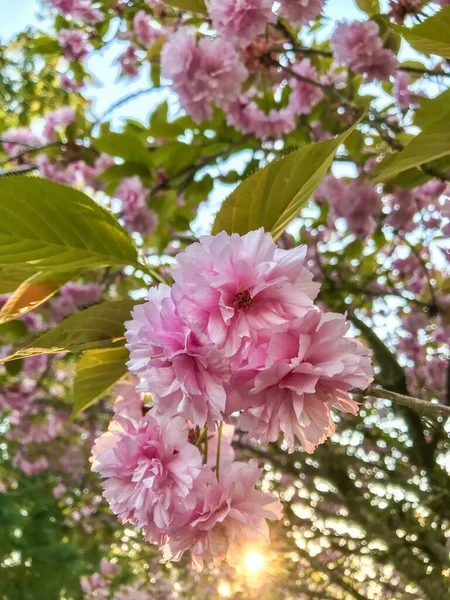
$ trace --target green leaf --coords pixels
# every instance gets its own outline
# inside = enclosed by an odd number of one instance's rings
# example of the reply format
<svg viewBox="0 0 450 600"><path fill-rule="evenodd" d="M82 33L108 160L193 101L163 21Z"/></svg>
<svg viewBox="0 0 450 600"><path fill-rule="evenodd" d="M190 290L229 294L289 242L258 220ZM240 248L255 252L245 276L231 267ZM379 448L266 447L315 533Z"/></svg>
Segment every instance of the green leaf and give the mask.
<svg viewBox="0 0 450 600"><path fill-rule="evenodd" d="M450 154L450 119L445 115L419 134L400 152L391 159L385 168L375 173L375 177L376 181L382 181L409 169L413 168L448 155Z"/></svg>
<svg viewBox="0 0 450 600"><path fill-rule="evenodd" d="M126 161L143 165L147 167L151 165L151 160L149 152L141 138L128 132L119 133L113 132L104 132L99 138L91 140L95 148L112 156L122 158Z"/></svg>
<svg viewBox="0 0 450 600"><path fill-rule="evenodd" d="M106 394L109 389L113 385L126 374L127 370L126 363L129 358L129 353L127 349L123 347L113 348L89 350L83 354L77 365L75 374L73 394L74 408L74 416L78 414L92 404L101 397Z"/></svg>
<svg viewBox="0 0 450 600"><path fill-rule="evenodd" d="M0 294L12 292L28 277L34 272L32 271L28 272L25 270L20 269L0 268Z"/></svg>
<svg viewBox="0 0 450 600"><path fill-rule="evenodd" d="M430 126L446 113L450 118L450 89L448 89L443 92L434 98L424 97L420 97L420 105L414 114L414 124L423 130L424 129Z"/></svg>
<svg viewBox="0 0 450 600"><path fill-rule="evenodd" d="M127 163L116 165L109 167L102 173L97 177L101 181L109 182L117 180L118 181L124 178L134 176L132 175L137 175L142 178L149 177L150 173L149 169L140 164L127 162Z"/></svg>
<svg viewBox="0 0 450 600"><path fill-rule="evenodd" d="M165 3L169 5L187 11L192 12L207 13L206 5L204 0L165 0Z"/></svg>
<svg viewBox="0 0 450 600"><path fill-rule="evenodd" d="M16 376L22 371L23 365L23 359L19 359L12 361L8 362L5 364L5 368L7 372L10 376Z"/></svg>
<svg viewBox="0 0 450 600"><path fill-rule="evenodd" d="M34 274L22 283L7 301L0 311L0 323L5 323L18 317L36 308L58 291L64 284L73 279L79 274L79 271L71 272L62 272L54 273L45 271Z"/></svg>
<svg viewBox="0 0 450 600"><path fill-rule="evenodd" d="M130 318L130 314L136 302L132 300L106 302L96 305L72 315L56 327L34 340L24 348L7 357L0 359L0 362L41 354L53 354L61 352L77 352L94 348L116 347L122 344L124 337L124 322Z"/></svg>
<svg viewBox="0 0 450 600"><path fill-rule="evenodd" d="M380 5L378 0L355 0L357 6L364 12L369 16L372 16L381 13Z"/></svg>
<svg viewBox="0 0 450 600"><path fill-rule="evenodd" d="M449 59L450 57L450 6L446 6L429 18L411 28L393 24L389 22L389 26L401 35L417 51L428 55L433 54Z"/></svg>
<svg viewBox="0 0 450 600"><path fill-rule="evenodd" d="M137 253L134 243L129 235L118 223L116 218L83 193L69 187L36 177L16 176L0 179L0 267L23 269L58 271L66 272L101 267L118 264L135 264Z"/></svg>
<svg viewBox="0 0 450 600"><path fill-rule="evenodd" d="M276 160L241 183L224 202L215 220L213 227L214 234L223 230L243 234L261 227L271 232L275 239L283 232L292 219L296 217L303 206L310 198L331 165L336 151L356 127L356 123L349 130L335 138L303 147L283 158Z"/></svg>

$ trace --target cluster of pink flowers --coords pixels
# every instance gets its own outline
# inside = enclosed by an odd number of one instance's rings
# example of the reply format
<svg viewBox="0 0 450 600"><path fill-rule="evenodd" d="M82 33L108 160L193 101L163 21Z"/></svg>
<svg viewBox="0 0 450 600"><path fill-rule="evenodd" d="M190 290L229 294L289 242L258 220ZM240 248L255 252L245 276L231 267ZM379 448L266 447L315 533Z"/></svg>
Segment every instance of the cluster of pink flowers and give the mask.
<svg viewBox="0 0 450 600"><path fill-rule="evenodd" d="M137 41L145 47L149 47L153 43L163 34L162 30L152 27L150 23L149 15L143 10L139 10L136 14L133 19L133 30Z"/></svg>
<svg viewBox="0 0 450 600"><path fill-rule="evenodd" d="M195 36L191 34L187 28L182 28L170 36L161 53L161 67L163 77L172 81L174 90L178 93L181 106L198 122L212 118L211 102L226 110L239 96L242 82L247 78L247 71L241 62L238 54L232 44L224 39L203 37L197 44Z"/></svg>
<svg viewBox="0 0 450 600"><path fill-rule="evenodd" d="M57 109L51 113L47 114L44 120L44 128L43 133L47 140L54 142L57 140L56 134L56 130L61 127L65 127L74 122L76 116L75 111L71 108L66 106Z"/></svg>
<svg viewBox="0 0 450 600"><path fill-rule="evenodd" d="M140 233L145 236L151 235L155 230L157 223L157 215L147 207L147 201L149 193L148 189L144 187L138 176L133 176L122 180L114 195L122 202L122 217L126 228L130 231L134 231Z"/></svg>
<svg viewBox="0 0 450 600"><path fill-rule="evenodd" d="M104 495L119 518L144 530L147 539L159 545L167 559L177 560L188 549L197 568L204 562L234 561L247 544L268 542L266 519L281 518L280 503L272 496L254 489L262 471L253 463L235 462L231 444L233 428L223 435L223 423L238 419L239 428L263 443L277 440L282 432L291 452L297 438L308 453L335 431L330 408L356 414L357 406L348 393L353 388L366 388L373 378L367 348L345 336L347 329L344 315L325 313L313 303L319 289L305 265L306 247L282 250L263 229L242 236L223 233L204 237L177 256L176 264L169 270L175 284L150 289L147 302L136 306L126 327L127 346L130 351L129 370L141 380L136 391L152 394L153 407L146 413L135 409L135 399L124 404L125 412L117 414L108 431L97 440L93 450L93 469L103 477Z"/></svg>
<svg viewBox="0 0 450 600"><path fill-rule="evenodd" d="M2 134L2 146L10 157L14 157L26 150L37 148L40 148L44 143L41 137L36 135L28 129L24 128L11 128Z"/></svg>
<svg viewBox="0 0 450 600"><path fill-rule="evenodd" d="M93 25L102 21L105 16L101 11L93 6L91 0L50 0L51 5L63 14L67 16L70 15L73 19L82 21L89 24Z"/></svg>
<svg viewBox="0 0 450 600"><path fill-rule="evenodd" d="M48 303L52 319L58 321L64 317L71 314L79 308L89 306L99 302L101 295L101 287L96 283L92 283L80 284L71 282L64 285L61 289L58 296L51 299Z"/></svg>
<svg viewBox="0 0 450 600"><path fill-rule="evenodd" d="M303 24L307 25L319 16L325 0L282 0L278 3L274 3L273 0L209 0L207 4L208 12L215 30L225 38L240 46L245 46L252 42L257 35L264 32L267 24L276 22L275 8L279 16L288 19L293 27L297 27Z"/></svg>
<svg viewBox="0 0 450 600"><path fill-rule="evenodd" d="M315 199L321 201L328 201L330 205L329 225L334 227L336 219L343 218L346 220L348 231L359 237L365 237L374 231L376 224L375 217L380 214L382 203L381 196L373 186L362 183L359 179L355 179L347 181L335 177L329 173L323 180L314 195Z"/></svg>
<svg viewBox="0 0 450 600"><path fill-rule="evenodd" d="M81 30L73 29L61 29L58 35L58 41L63 51L63 55L67 60L72 61L83 60L87 55L89 51L88 40L86 33Z"/></svg>
<svg viewBox="0 0 450 600"><path fill-rule="evenodd" d="M387 80L391 76L396 76L397 59L390 49L384 48L379 33L379 26L373 21L354 21L349 23L339 23L332 35L330 43L335 59L356 73L366 75L368 81L377 80Z"/></svg>

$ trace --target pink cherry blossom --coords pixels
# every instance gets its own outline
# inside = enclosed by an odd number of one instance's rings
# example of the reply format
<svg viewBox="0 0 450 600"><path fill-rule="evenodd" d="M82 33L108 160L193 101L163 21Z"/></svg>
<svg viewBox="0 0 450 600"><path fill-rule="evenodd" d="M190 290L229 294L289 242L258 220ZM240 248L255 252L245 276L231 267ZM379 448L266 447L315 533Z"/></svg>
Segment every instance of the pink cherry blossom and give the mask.
<svg viewBox="0 0 450 600"><path fill-rule="evenodd" d="M414 226L413 219L419 207L418 206L415 195L411 190L403 188L396 188L393 195L389 199L389 203L390 211L385 220L386 224L392 227L396 230L407 232L412 230Z"/></svg>
<svg viewBox="0 0 450 600"><path fill-rule="evenodd" d="M227 356L231 357L248 347L259 330L285 323L294 318L305 316L320 287L312 281L312 275L304 266L306 247L298 247L292 250L284 250L277 248L271 236L261 229L242 236L235 234L229 235L223 232L215 236L203 236L177 257L177 264L170 270L174 279L179 285L178 310L194 330L206 335Z"/></svg>
<svg viewBox="0 0 450 600"><path fill-rule="evenodd" d="M102 575L109 577L118 575L122 571L121 567L118 563L114 563L110 561L103 557L100 563L100 571Z"/></svg>
<svg viewBox="0 0 450 600"><path fill-rule="evenodd" d="M38 475L49 468L49 463L46 457L42 456L33 461L31 461L24 457L23 453L19 450L15 455L13 459L12 463L14 467L20 469L24 473L29 476L34 476Z"/></svg>
<svg viewBox="0 0 450 600"><path fill-rule="evenodd" d="M271 109L268 113L264 113L255 103L251 101L251 97L247 96L241 96L237 101L230 105L227 111L227 122L243 133L250 133L262 139L278 139L284 135L294 130L296 125L293 112L289 107L279 110Z"/></svg>
<svg viewBox="0 0 450 600"><path fill-rule="evenodd" d="M278 12L280 16L287 19L293 27L297 27L301 25L307 25L318 17L321 13L325 0L281 0Z"/></svg>
<svg viewBox="0 0 450 600"><path fill-rule="evenodd" d="M137 48L134 44L130 44L125 51L118 59L123 75L130 77L136 77L139 72L139 59L137 53Z"/></svg>
<svg viewBox="0 0 450 600"><path fill-rule="evenodd" d="M59 499L64 495L67 490L66 486L62 483L58 483L52 490L53 496L57 499Z"/></svg>
<svg viewBox="0 0 450 600"><path fill-rule="evenodd" d="M114 158L102 152L95 160L93 166L83 161L77 161L74 166L83 179L85 185L88 185L95 190L99 190L104 188L105 184L96 178L110 167L115 165Z"/></svg>
<svg viewBox="0 0 450 600"><path fill-rule="evenodd" d="M222 471L218 482L210 469L204 468L194 487L195 504L187 522L170 533L164 547L164 558L177 560L189 549L195 569L201 570L204 563L218 565L223 559L237 563L242 559L242 554L249 545L265 544L269 542L269 533L266 519L280 519L282 515L281 504L273 495L253 489L262 472L253 460L247 463L235 462Z"/></svg>
<svg viewBox="0 0 450 600"><path fill-rule="evenodd" d="M89 51L86 33L80 30L61 29L58 34L58 41L63 51L63 55L67 60L72 61L83 60L87 55Z"/></svg>
<svg viewBox="0 0 450 600"><path fill-rule="evenodd" d="M123 523L129 522L140 528L146 528L147 534L155 540L159 539L160 533L172 525L176 517L177 511L186 510L186 500L201 469L202 460L199 450L187 441L188 428L181 416L168 420L160 419L150 412L138 421L117 415L110 425L108 431L97 439L92 450L92 470L100 474L103 479L104 498L109 502L111 509Z"/></svg>
<svg viewBox="0 0 450 600"><path fill-rule="evenodd" d="M103 20L105 15L100 10L93 7L90 0L50 0L51 5L65 15L70 15L75 19L77 19L93 25Z"/></svg>
<svg viewBox="0 0 450 600"><path fill-rule="evenodd" d="M409 83L409 77L407 73L403 71L398 71L396 77L395 82L393 88L393 95L398 105L403 109L414 108L418 106L418 95L410 91L408 87Z"/></svg>
<svg viewBox="0 0 450 600"><path fill-rule="evenodd" d="M66 168L57 162L50 160L45 154L41 154L36 157L36 163L38 167L40 175L44 178L63 184L71 186L75 184L77 180L77 174L70 168Z"/></svg>
<svg viewBox="0 0 450 600"><path fill-rule="evenodd" d="M54 142L57 140L55 133L58 128L67 126L73 123L76 117L75 111L69 107L61 107L50 113L45 116L43 133L47 140Z"/></svg>
<svg viewBox="0 0 450 600"><path fill-rule="evenodd" d="M116 397L114 404L114 414L125 416L138 421L144 414L144 395L136 391L136 386L140 380L133 378L133 381L126 381L115 385L113 393Z"/></svg>
<svg viewBox="0 0 450 600"><path fill-rule="evenodd" d="M62 89L68 92L77 92L81 90L85 85L83 81L79 82L64 73L60 78L60 84Z"/></svg>
<svg viewBox="0 0 450 600"><path fill-rule="evenodd" d="M149 190L144 187L138 176L133 176L122 180L114 195L122 201L123 212L122 216L126 227L129 231L135 231L146 236L151 235L155 229L157 224L157 215L147 207L147 201Z"/></svg>
<svg viewBox="0 0 450 600"><path fill-rule="evenodd" d="M38 136L32 133L29 129L23 128L11 128L3 132L1 136L3 147L9 156L12 157L16 156L25 150L39 148L44 145L44 141Z"/></svg>
<svg viewBox="0 0 450 600"><path fill-rule="evenodd" d="M402 23L407 15L415 15L421 12L422 9L427 2L424 0L390 0L389 7L389 11L388 16L400 23Z"/></svg>
<svg viewBox="0 0 450 600"><path fill-rule="evenodd" d="M267 23L274 22L276 18L272 11L273 0L209 0L207 4L209 15L212 21L213 27L226 39L241 45L248 45L260 33L264 32Z"/></svg>
<svg viewBox="0 0 450 600"><path fill-rule="evenodd" d="M365 389L374 379L367 348L356 341L344 336L349 327L343 315L323 312L315 307L301 320L260 333L259 349L265 348L265 353L261 353L250 360L249 369L254 368L256 373L251 393L261 397L255 399L255 407L245 411L241 421L241 427L263 443L277 440L282 431L290 449L293 452L296 437L300 440L304 449L310 454L334 432L334 424L329 410L333 407L356 415L358 407L348 394L351 388ZM257 365L262 356L263 364Z"/></svg>
<svg viewBox="0 0 450 600"><path fill-rule="evenodd" d="M311 110L323 97L323 93L322 89L307 82L292 78L291 82L292 91L289 100L289 106L294 114L309 114ZM302 77L318 82L318 75L316 70L311 64L309 59L303 59L298 64L293 67L293 71Z"/></svg>
<svg viewBox="0 0 450 600"><path fill-rule="evenodd" d="M212 39L204 37L197 43L194 35L190 34L186 28L182 28L170 36L161 53L161 67L163 77L172 81L174 90L178 93L181 106L198 122L212 118L212 102L221 108L226 109L238 98L242 82L247 78L247 71L240 61L239 56L231 43L221 38Z"/></svg>
<svg viewBox="0 0 450 600"><path fill-rule="evenodd" d="M216 349L205 335L197 335L177 313L174 297L178 288L171 289L165 285L150 289L147 303L136 306L132 314L133 320L126 323L127 347L130 351L129 370L141 378L141 384L136 388L140 391L151 392L158 411L165 414L180 414L196 425L202 426L207 422L213 428L215 420L221 420L225 409L226 395L224 384L230 379L230 368L228 362Z"/></svg>
<svg viewBox="0 0 450 600"><path fill-rule="evenodd" d="M133 30L136 38L139 43L146 47L148 47L157 40L156 39L162 35L162 31L151 26L149 16L144 10L139 10L135 15L133 19Z"/></svg>
<svg viewBox="0 0 450 600"><path fill-rule="evenodd" d="M64 285L61 289L58 296L51 299L49 303L50 312L54 319L58 320L72 313L78 308L88 306L99 302L101 295L101 287L96 283L90 283L82 284L70 282Z"/></svg>
<svg viewBox="0 0 450 600"><path fill-rule="evenodd" d="M397 59L390 50L384 48L379 33L379 26L373 21L354 21L349 23L342 22L338 24L331 38L330 44L336 60L349 68L356 73L365 74L369 82L375 79L382 80L388 80L390 76L396 76Z"/></svg>

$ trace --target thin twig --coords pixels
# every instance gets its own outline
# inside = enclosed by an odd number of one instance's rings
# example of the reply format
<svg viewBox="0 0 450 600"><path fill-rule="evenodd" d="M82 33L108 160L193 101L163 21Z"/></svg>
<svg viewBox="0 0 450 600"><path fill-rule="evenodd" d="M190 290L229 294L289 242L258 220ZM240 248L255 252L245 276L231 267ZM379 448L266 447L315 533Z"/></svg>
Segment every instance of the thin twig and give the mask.
<svg viewBox="0 0 450 600"><path fill-rule="evenodd" d="M439 403L435 403L401 394L372 385L370 385L366 390L353 390L352 393L365 397L373 397L387 400L410 408L420 412L450 417L450 407Z"/></svg>

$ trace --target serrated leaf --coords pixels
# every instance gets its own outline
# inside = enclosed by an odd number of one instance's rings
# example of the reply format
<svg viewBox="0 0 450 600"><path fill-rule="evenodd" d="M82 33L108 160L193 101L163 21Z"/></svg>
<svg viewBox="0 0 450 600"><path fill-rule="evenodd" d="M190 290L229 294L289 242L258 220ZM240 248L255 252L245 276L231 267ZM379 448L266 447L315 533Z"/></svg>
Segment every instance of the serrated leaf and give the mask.
<svg viewBox="0 0 450 600"><path fill-rule="evenodd" d="M382 181L394 176L407 170L446 156L450 154L450 119L445 115L415 137L402 151L397 154L390 160L385 169L375 173L375 181Z"/></svg>
<svg viewBox="0 0 450 600"><path fill-rule="evenodd" d="M105 132L98 138L91 140L95 148L112 156L122 158L129 162L140 164L147 167L151 165L151 158L149 152L141 138L128 132L119 133L113 132Z"/></svg>
<svg viewBox="0 0 450 600"><path fill-rule="evenodd" d="M110 387L125 375L127 371L126 363L129 358L129 353L127 349L123 347L113 348L89 350L83 354L77 365L75 374L73 394L74 408L74 416L93 404L97 400L101 397L106 394Z"/></svg>
<svg viewBox="0 0 450 600"><path fill-rule="evenodd" d="M236 232L240 234L263 227L267 231L271 232L275 239L283 232L292 219L296 217L302 207L310 198L331 165L336 151L356 127L357 122L348 131L335 138L303 147L283 158L274 161L242 182L224 202L215 220L213 227L213 234L224 230L229 233Z"/></svg>
<svg viewBox="0 0 450 600"><path fill-rule="evenodd" d="M398 25L389 22L389 26L401 35L414 49L427 55L434 54L446 58L450 58L450 6L446 6L429 18L411 28Z"/></svg>
<svg viewBox="0 0 450 600"><path fill-rule="evenodd" d="M192 12L205 13L207 12L206 5L204 0L165 0L165 3L171 6L187 11Z"/></svg>
<svg viewBox="0 0 450 600"><path fill-rule="evenodd" d="M0 311L0 323L5 323L18 317L36 308L56 293L64 284L73 279L79 274L79 270L75 272L60 272L56 273L48 272L39 272L34 274L20 285L10 297Z"/></svg>
<svg viewBox="0 0 450 600"><path fill-rule="evenodd" d="M1 362L42 354L52 354L62 352L77 352L94 348L116 347L122 344L124 337L124 323L130 318L130 314L136 302L132 300L124 300L122 301L104 302L81 311L72 315L56 327L40 336L25 347L11 355L0 359Z"/></svg>
<svg viewBox="0 0 450 600"><path fill-rule="evenodd" d="M64 272L96 268L119 264L135 264L137 257L137 252L134 243L128 233L119 225L116 218L86 195L72 188L36 177L17 176L0 180L0 267L57 272Z"/></svg>

